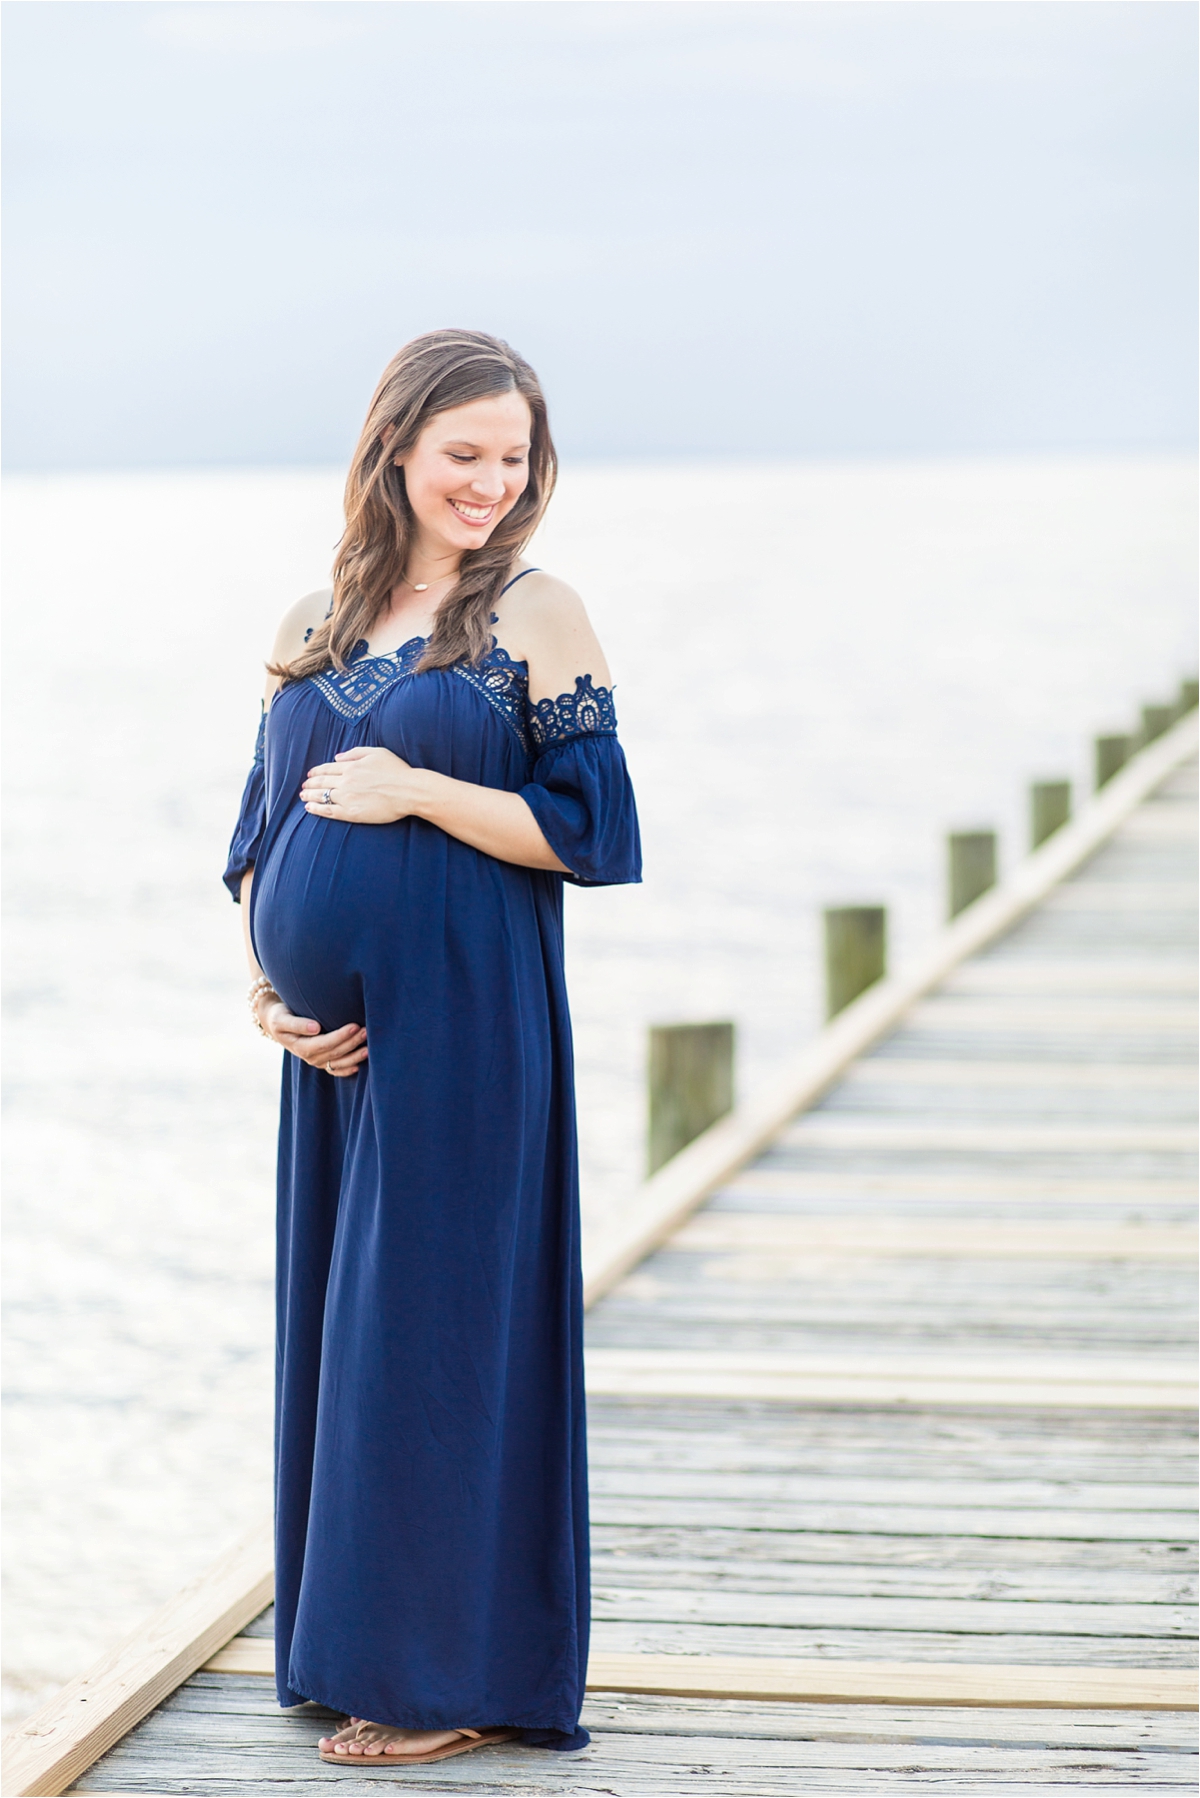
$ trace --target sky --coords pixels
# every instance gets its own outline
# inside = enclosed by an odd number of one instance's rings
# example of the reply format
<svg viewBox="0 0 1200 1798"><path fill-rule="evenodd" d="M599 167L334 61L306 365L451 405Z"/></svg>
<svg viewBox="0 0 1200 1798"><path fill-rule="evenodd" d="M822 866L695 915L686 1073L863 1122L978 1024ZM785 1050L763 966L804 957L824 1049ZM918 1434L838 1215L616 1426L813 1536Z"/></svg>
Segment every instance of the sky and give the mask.
<svg viewBox="0 0 1200 1798"><path fill-rule="evenodd" d="M348 457L381 367L410 335L440 325L470 326L507 337L542 374L561 451L579 459L823 457L1188 449L1195 443L1197 6L1185 0L263 0L9 0L5 7L5 462L14 469L331 464Z"/></svg>

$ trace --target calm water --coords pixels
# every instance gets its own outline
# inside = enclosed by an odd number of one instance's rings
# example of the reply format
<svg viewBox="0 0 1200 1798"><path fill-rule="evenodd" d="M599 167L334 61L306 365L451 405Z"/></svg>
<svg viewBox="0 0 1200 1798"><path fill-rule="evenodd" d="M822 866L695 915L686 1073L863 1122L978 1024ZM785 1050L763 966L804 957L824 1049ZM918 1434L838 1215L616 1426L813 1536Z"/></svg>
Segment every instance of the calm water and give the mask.
<svg viewBox="0 0 1200 1798"><path fill-rule="evenodd" d="M272 1169L277 1060L248 1025L237 914L217 882L256 727L262 661L283 608L324 581L338 527L339 475L321 471L15 480L8 487L8 1603L8 1714L21 1714L228 1543L269 1503ZM535 558L580 587L615 667L622 731L642 803L646 885L566 895L588 1214L627 1196L641 1170L643 1043L648 1021L734 1017L743 1088L819 1024L818 909L827 902L885 901L896 962L916 953L940 921L943 833L953 825L996 824L1006 861L1023 850L1027 781L1066 774L1086 786L1089 738L1193 673L1194 466L1186 461L1025 462L580 469L567 473Z"/></svg>

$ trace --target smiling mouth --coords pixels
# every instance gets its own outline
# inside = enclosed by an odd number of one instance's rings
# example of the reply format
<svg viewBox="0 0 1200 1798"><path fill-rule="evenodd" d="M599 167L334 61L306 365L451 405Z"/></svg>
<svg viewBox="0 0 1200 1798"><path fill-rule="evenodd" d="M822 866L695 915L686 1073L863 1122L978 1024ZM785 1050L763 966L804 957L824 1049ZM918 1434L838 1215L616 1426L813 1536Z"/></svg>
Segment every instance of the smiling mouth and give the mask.
<svg viewBox="0 0 1200 1798"><path fill-rule="evenodd" d="M461 502L451 498L449 502L452 507L464 521L475 524L483 523L490 519L495 509L494 503L484 506L470 504L466 502Z"/></svg>

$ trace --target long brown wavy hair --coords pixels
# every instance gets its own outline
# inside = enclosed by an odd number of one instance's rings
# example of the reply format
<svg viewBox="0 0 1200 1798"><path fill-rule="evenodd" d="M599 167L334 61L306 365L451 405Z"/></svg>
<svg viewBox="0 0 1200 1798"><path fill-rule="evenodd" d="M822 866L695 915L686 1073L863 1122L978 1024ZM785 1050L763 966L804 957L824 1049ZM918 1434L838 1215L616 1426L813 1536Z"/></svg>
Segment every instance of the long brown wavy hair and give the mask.
<svg viewBox="0 0 1200 1798"><path fill-rule="evenodd" d="M463 659L477 663L491 646L490 621L502 586L541 519L553 491L557 469L544 395L532 367L502 340L470 330L440 330L420 335L402 348L386 368L372 400L348 474L344 504L346 524L333 567L333 608L296 658L269 670L290 682L333 667L341 671L355 645L368 635L403 575L416 527L401 468L396 466L434 415L483 397L517 390L528 401L532 419L529 477L523 493L483 546L464 554L456 583L440 604L419 669L443 668Z"/></svg>

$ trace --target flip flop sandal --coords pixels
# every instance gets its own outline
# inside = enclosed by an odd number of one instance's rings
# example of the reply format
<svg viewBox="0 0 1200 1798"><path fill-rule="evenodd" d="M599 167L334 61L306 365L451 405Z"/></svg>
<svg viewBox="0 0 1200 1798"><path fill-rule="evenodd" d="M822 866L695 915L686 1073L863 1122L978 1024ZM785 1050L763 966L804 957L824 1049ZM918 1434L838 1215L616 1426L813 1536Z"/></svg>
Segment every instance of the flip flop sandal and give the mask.
<svg viewBox="0 0 1200 1798"><path fill-rule="evenodd" d="M510 1729L493 1729L482 1731L459 1729L455 1733L463 1739L420 1753L389 1753L383 1751L373 1756L342 1754L319 1751L319 1757L322 1761L341 1766L394 1768L399 1766L439 1761L489 1745L501 1743L512 1739L520 1732Z"/></svg>

